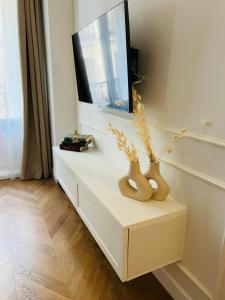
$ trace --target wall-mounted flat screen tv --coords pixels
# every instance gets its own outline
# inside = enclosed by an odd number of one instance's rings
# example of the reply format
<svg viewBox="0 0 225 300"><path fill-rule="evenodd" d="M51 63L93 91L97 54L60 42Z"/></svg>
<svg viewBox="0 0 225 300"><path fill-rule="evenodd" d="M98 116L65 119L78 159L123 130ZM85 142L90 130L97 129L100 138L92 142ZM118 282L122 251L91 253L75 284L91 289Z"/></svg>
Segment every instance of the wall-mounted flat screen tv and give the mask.
<svg viewBox="0 0 225 300"><path fill-rule="evenodd" d="M131 66L132 60L131 55L129 26L128 5L127 0L119 4L87 26L76 33L72 36L77 84L79 101L96 104L102 107L107 107L132 112L133 108L132 101L132 81Z"/></svg>

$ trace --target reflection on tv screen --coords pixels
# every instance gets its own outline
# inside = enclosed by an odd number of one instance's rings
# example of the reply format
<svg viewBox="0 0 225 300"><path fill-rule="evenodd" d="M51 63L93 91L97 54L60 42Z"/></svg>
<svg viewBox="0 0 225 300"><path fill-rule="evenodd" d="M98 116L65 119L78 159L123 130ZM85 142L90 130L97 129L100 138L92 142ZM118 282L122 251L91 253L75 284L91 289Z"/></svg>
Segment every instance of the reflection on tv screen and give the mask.
<svg viewBox="0 0 225 300"><path fill-rule="evenodd" d="M126 28L125 17L125 10L124 3L120 4L77 33L73 37L73 42L76 71L78 88L79 100L90 103L95 103L100 106L115 108L129 111L129 87L128 76L127 53Z"/></svg>

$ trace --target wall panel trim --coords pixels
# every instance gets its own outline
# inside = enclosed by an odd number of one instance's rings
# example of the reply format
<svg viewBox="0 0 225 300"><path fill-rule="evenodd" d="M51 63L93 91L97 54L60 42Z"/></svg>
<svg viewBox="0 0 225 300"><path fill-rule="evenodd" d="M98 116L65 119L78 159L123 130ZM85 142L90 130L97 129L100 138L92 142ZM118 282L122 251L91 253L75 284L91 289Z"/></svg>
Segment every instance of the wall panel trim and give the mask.
<svg viewBox="0 0 225 300"><path fill-rule="evenodd" d="M84 103L79 103L79 108L82 109L91 111L95 113L99 113L100 112L106 114L110 114L114 117L124 120L125 119L131 120L135 117L134 116L133 114L128 114L124 112L113 110L112 110L105 108L98 107L94 105L92 107L90 104ZM201 142L207 143L224 148L225 148L225 139L213 137L214 136L209 136L205 135L195 132L187 131L186 136L188 138L200 141ZM176 134L180 131L178 128L171 127L169 126L151 125L153 128L172 133L172 134Z"/></svg>
<svg viewBox="0 0 225 300"><path fill-rule="evenodd" d="M225 190L225 182L221 180L204 173L194 169L188 166L171 159L167 158L162 158L161 160L162 162L172 166L183 171L200 179L217 187L221 189Z"/></svg>
<svg viewBox="0 0 225 300"><path fill-rule="evenodd" d="M194 176L208 183L217 187L218 188L225 190L225 182L215 177L209 175L205 173L201 172L186 165L178 162L172 159L166 158L162 158L161 161L162 162L173 167L178 169L184 172ZM112 135L107 132L94 127L82 122L80 123L80 127L81 129L83 125L84 126L96 131L110 138L113 138ZM137 148L137 151L141 153L145 153L145 151L143 149Z"/></svg>
<svg viewBox="0 0 225 300"><path fill-rule="evenodd" d="M210 136L200 134L196 132L192 132L188 131L187 132L185 136L188 138L200 141L200 142L209 143L213 145L225 148L225 140L223 139ZM175 134L177 134L179 131L179 129L171 127L157 126L153 126L154 128L169 132Z"/></svg>

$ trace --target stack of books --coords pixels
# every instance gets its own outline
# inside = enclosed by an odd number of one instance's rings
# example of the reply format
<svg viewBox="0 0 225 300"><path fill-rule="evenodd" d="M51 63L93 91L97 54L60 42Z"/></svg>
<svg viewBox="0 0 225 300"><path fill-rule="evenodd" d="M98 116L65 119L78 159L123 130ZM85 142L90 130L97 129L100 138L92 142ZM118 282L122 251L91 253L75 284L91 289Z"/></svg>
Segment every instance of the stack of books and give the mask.
<svg viewBox="0 0 225 300"><path fill-rule="evenodd" d="M74 133L66 136L60 145L60 149L65 150L73 151L77 152L81 152L88 149L89 146L92 142L93 144L93 136L91 135L84 135L76 133Z"/></svg>

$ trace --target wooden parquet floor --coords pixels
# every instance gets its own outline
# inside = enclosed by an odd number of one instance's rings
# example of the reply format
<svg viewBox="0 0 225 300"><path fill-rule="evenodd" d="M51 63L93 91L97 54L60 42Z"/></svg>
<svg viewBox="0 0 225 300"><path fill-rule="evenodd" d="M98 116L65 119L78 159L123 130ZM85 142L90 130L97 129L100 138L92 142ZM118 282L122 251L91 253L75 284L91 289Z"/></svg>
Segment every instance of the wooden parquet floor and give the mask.
<svg viewBox="0 0 225 300"><path fill-rule="evenodd" d="M163 300L172 299L151 273L126 283L121 283L101 251L63 191L53 180L40 180L26 181L17 180L13 181L0 181L0 300L109 300L136 299Z"/></svg>

